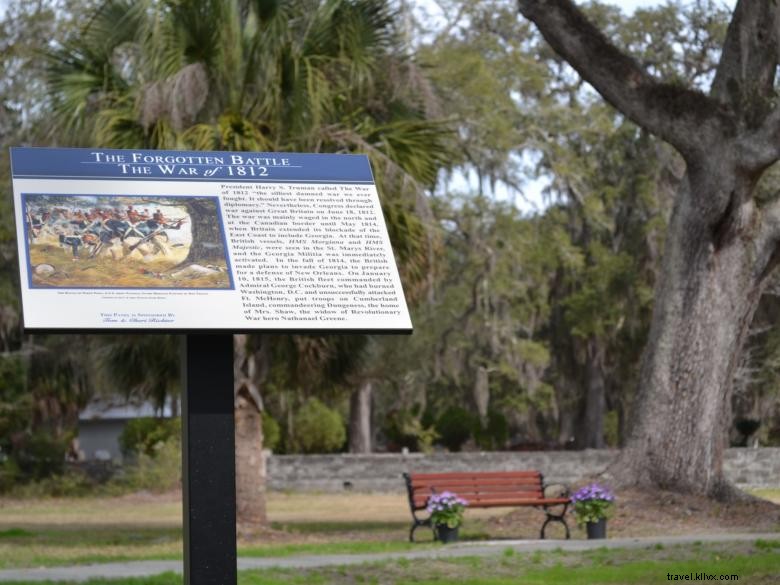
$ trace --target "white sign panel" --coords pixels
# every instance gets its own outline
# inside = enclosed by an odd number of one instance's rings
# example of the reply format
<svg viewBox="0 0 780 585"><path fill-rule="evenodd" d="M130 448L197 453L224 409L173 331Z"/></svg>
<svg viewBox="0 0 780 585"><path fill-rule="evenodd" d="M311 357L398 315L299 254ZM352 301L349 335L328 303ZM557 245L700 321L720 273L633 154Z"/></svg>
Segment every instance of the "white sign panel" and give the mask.
<svg viewBox="0 0 780 585"><path fill-rule="evenodd" d="M410 332L412 327L367 157L356 155L205 152L86 149L16 148L11 149L13 184L25 329L33 330L334 331L381 331Z"/></svg>

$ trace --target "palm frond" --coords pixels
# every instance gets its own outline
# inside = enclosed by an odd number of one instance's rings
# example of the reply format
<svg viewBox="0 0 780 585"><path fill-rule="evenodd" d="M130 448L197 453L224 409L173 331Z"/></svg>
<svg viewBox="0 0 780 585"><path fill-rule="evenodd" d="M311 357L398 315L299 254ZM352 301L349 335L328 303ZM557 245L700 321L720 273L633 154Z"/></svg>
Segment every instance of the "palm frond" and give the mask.
<svg viewBox="0 0 780 585"><path fill-rule="evenodd" d="M123 148L128 149L143 148L146 142L144 129L138 121L133 108L119 108L102 109L95 115L95 132L96 146L112 148Z"/></svg>
<svg viewBox="0 0 780 585"><path fill-rule="evenodd" d="M180 346L178 337L171 335L151 335L149 336L130 336L113 338L96 350L98 361L102 368L101 375L105 383L130 397L140 397L151 399L157 408L161 409L165 406L167 399L180 393Z"/></svg>

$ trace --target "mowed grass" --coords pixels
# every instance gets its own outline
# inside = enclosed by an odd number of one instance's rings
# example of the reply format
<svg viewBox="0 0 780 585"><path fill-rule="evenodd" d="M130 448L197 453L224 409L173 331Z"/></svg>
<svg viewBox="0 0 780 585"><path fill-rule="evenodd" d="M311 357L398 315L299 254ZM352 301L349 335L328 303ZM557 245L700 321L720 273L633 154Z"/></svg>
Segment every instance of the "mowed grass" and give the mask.
<svg viewBox="0 0 780 585"><path fill-rule="evenodd" d="M509 548L490 556L418 560L403 559L379 563L303 570L252 570L239 573L239 585L348 585L363 584L386 585L556 585L612 585L616 584L651 585L669 581L669 576L702 573L716 577L728 576L753 585L773 585L780 582L780 541L759 541L752 543L739 543L646 548L642 549L600 549L583 552L565 552L561 551L521 553ZM168 573L145 579L91 580L88 585L182 585L182 576ZM26 581L14 585L29 585Z"/></svg>
<svg viewBox="0 0 780 585"><path fill-rule="evenodd" d="M757 489L749 490L749 492L756 496L774 502L772 503L780 504L780 488L763 488L761 489Z"/></svg>
<svg viewBox="0 0 780 585"><path fill-rule="evenodd" d="M97 498L0 500L0 568L52 566L143 559L177 559L182 557L182 517L181 500L177 497L129 496L116 498ZM408 504L403 496L390 494L294 494L272 493L268 495L268 514L272 524L271 532L256 542L239 541L239 555L258 557L340 553L396 552L427 545L411 545L407 541L409 523ZM430 531L419 530L420 539L430 539ZM471 536L479 536L478 532L472 529Z"/></svg>
<svg viewBox="0 0 780 585"><path fill-rule="evenodd" d="M138 494L114 498L36 499L0 499L0 568L40 567L142 559L178 559L182 557L181 502L179 494L160 496ZM299 554L352 554L417 550L432 547L430 530L422 528L416 534L423 543L411 544L407 542L410 517L406 497L402 494L302 494L268 493L268 513L273 529L257 541L239 541L239 555L251 557L289 556ZM494 510L469 510L461 535L464 540L480 540L497 535L498 526L511 509ZM507 534L512 537L534 538L544 516L539 511L528 526L511 528ZM582 532L572 526L572 537L582 538ZM780 490L771 490L769 497L780 496ZM528 535L517 534L521 527Z"/></svg>

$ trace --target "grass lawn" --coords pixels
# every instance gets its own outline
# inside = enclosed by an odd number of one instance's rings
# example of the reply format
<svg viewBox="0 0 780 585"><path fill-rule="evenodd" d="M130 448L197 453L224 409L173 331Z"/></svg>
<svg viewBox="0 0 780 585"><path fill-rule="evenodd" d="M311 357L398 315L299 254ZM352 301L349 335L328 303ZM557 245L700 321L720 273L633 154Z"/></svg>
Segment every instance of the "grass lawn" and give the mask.
<svg viewBox="0 0 780 585"><path fill-rule="evenodd" d="M350 585L364 584L385 585L551 585L598 585L602 584L651 585L670 581L669 576L701 573L716 576L736 576L740 581L756 585L773 585L780 582L780 540L749 543L704 544L669 547L656 546L644 549L598 549L579 553L561 551L521 553L508 549L489 557L466 557L457 559L403 560L356 566L333 567L321 569L244 571L239 574L239 584L244 585ZM88 585L181 585L181 577L173 573L143 579L91 580ZM31 585L26 582L15 582L15 585Z"/></svg>
<svg viewBox="0 0 780 585"><path fill-rule="evenodd" d="M0 569L65 565L143 559L179 559L182 555L180 494L139 494L109 498L41 499L0 499ZM273 529L258 542L239 542L239 555L251 557L289 556L299 554L348 554L418 550L435 545L422 543L411 545L407 541L410 518L404 494L301 494L269 493L268 512ZM669 501L663 495L658 503L636 500L619 502L618 513L610 522L610 536L712 533L728 530L746 532L779 530L780 524L773 521L752 527L755 518L767 519L763 509L752 517L726 509L717 509L710 515L701 513L698 501ZM536 538L544 515L534 509L469 510L461 533L463 540L480 540L488 538ZM768 499L779 498L780 490L767 490L758 494ZM417 534L421 540L430 539L430 531L421 528ZM583 538L571 519L573 538ZM722 522L742 518L742 524L731 526ZM676 517L662 516L672 510Z"/></svg>
<svg viewBox="0 0 780 585"><path fill-rule="evenodd" d="M780 505L780 488L764 488L762 489L758 489L750 490L750 493L759 497L766 499Z"/></svg>
<svg viewBox="0 0 780 585"><path fill-rule="evenodd" d="M40 567L142 559L177 559L182 557L181 502L178 495L155 496L142 494L115 498L89 498L0 500L0 568ZM407 540L410 519L405 496L390 494L296 494L270 493L268 499L268 511L273 530L259 542L239 542L239 555L261 557L301 554L396 552L430 546L423 543L412 545ZM464 539L484 539L483 521L494 516L483 510L470 512L469 525L463 532ZM430 539L430 531L418 530L420 540Z"/></svg>
<svg viewBox="0 0 780 585"><path fill-rule="evenodd" d="M142 559L177 559L182 557L181 502L177 494L164 496L139 495L114 498L85 498L33 500L0 500L0 568L40 567ZM346 495L287 494L269 494L268 507L273 529L261 542L238 542L241 556L287 556L295 554L398 552L426 545L410 545L406 540L408 525L406 502L402 496L357 494ZM471 536L480 536L472 529Z"/></svg>

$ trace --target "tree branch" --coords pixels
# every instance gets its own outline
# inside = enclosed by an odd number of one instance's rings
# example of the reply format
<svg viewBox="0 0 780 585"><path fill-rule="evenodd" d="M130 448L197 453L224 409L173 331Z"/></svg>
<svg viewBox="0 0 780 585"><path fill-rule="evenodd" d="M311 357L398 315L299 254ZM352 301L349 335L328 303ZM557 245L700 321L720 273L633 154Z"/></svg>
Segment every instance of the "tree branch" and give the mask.
<svg viewBox="0 0 780 585"><path fill-rule="evenodd" d="M752 173L759 173L780 159L780 104L767 115L762 124L757 130L741 136L737 143L737 155L741 165L744 169Z"/></svg>
<svg viewBox="0 0 780 585"><path fill-rule="evenodd" d="M778 28L780 15L775 2L767 0L739 0L733 14L723 46L721 56L711 88L710 95L722 103L727 104L737 115L742 126L755 129L764 119L771 108L771 100L774 96L775 75L778 59Z"/></svg>
<svg viewBox="0 0 780 585"><path fill-rule="evenodd" d="M584 15L571 0L518 0L519 10L525 17L534 22L548 43L561 56L612 105L633 121L674 146L687 158L704 155L709 146L721 140L724 129L731 124L718 102L698 91L658 81L652 77L632 58L613 45Z"/></svg>

